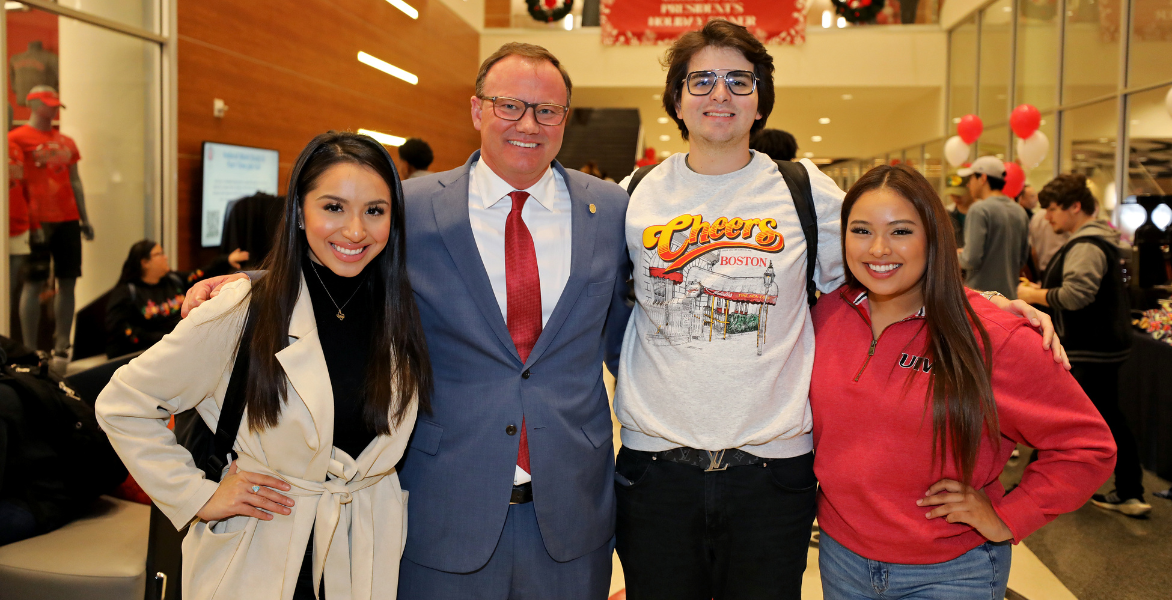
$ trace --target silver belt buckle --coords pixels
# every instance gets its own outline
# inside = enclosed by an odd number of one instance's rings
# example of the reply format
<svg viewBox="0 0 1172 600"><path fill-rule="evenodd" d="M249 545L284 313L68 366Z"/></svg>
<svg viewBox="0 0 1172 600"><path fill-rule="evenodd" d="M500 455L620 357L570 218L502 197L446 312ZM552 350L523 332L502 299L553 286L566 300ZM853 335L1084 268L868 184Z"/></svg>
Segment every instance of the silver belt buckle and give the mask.
<svg viewBox="0 0 1172 600"><path fill-rule="evenodd" d="M728 466L727 464L721 464L726 450L721 450L716 452L709 451L705 451L710 459L710 466L703 472L717 472L726 470Z"/></svg>

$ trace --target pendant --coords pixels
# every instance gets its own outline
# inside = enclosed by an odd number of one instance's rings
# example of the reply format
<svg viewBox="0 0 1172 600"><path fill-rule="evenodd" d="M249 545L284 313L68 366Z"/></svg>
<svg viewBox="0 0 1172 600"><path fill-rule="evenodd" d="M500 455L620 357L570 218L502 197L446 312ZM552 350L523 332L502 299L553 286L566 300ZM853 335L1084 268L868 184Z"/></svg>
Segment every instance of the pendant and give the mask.
<svg viewBox="0 0 1172 600"><path fill-rule="evenodd" d="M340 321L344 320L345 316L342 312L340 309L336 315L337 319Z"/></svg>

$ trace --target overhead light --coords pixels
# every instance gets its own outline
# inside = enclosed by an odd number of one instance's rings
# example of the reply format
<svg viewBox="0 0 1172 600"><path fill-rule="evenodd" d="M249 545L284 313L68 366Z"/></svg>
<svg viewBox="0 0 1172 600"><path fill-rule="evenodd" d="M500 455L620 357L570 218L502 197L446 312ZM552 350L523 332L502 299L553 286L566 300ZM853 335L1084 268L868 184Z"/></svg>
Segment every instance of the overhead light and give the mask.
<svg viewBox="0 0 1172 600"><path fill-rule="evenodd" d="M1048 122L1044 119L1043 119L1041 120L1040 121L1040 125L1046 125L1047 123Z"/></svg>
<svg viewBox="0 0 1172 600"><path fill-rule="evenodd" d="M573 30L574 26L574 14L568 14L564 20L564 29L568 31Z"/></svg>
<svg viewBox="0 0 1172 600"><path fill-rule="evenodd" d="M662 99L662 95L657 93L652 95L652 98L657 101Z"/></svg>
<svg viewBox="0 0 1172 600"><path fill-rule="evenodd" d="M403 145L407 139L405 138L396 136L372 130L363 129L359 129L357 133L369 136L382 144L397 147Z"/></svg>
<svg viewBox="0 0 1172 600"><path fill-rule="evenodd" d="M837 23L836 23L838 28L845 28L846 26L846 21L844 17L840 15L837 19Z"/></svg>
<svg viewBox="0 0 1172 600"><path fill-rule="evenodd" d="M829 124L831 122L830 118L822 117L824 118L819 118L819 123L825 125L825 124Z"/></svg>
<svg viewBox="0 0 1172 600"><path fill-rule="evenodd" d="M812 158L816 155L812 152L805 152L804 155L805 158Z"/></svg>
<svg viewBox="0 0 1172 600"><path fill-rule="evenodd" d="M404 13L413 19L417 19L419 14L417 10L402 0L387 0L390 4Z"/></svg>
<svg viewBox="0 0 1172 600"><path fill-rule="evenodd" d="M1098 139L1099 143L1106 143L1110 140L1108 138L1104 137Z"/></svg>
<svg viewBox="0 0 1172 600"><path fill-rule="evenodd" d="M1137 126L1141 124L1140 120L1136 119L1134 119L1130 121L1130 125L1135 126Z"/></svg>
<svg viewBox="0 0 1172 600"><path fill-rule="evenodd" d="M664 142L670 141L671 137L668 135L664 134L659 136L659 141Z"/></svg>
<svg viewBox="0 0 1172 600"><path fill-rule="evenodd" d="M827 9L822 12L821 23L823 28L831 28L833 24L833 14L831 10Z"/></svg>
<svg viewBox="0 0 1172 600"><path fill-rule="evenodd" d="M961 120L960 116L955 118L953 118L952 121L955 124L959 124Z"/></svg>
<svg viewBox="0 0 1172 600"><path fill-rule="evenodd" d="M657 119L657 123L662 124L667 124L671 121L668 117L660 117L658 118Z"/></svg>
<svg viewBox="0 0 1172 600"><path fill-rule="evenodd" d="M1003 153L999 153L994 156L999 159L1004 159L1004 155Z"/></svg>
<svg viewBox="0 0 1172 600"><path fill-rule="evenodd" d="M394 66L365 52L361 51L357 54L358 61L414 85L418 83L418 77L411 73L400 68Z"/></svg>
<svg viewBox="0 0 1172 600"><path fill-rule="evenodd" d="M1012 12L1012 7L1010 7L1006 6L1008 7L1003 7L1003 11L1006 12Z"/></svg>
<svg viewBox="0 0 1172 600"><path fill-rule="evenodd" d="M23 3L14 1L5 1L4 5L6 10L20 10L26 7Z"/></svg>
<svg viewBox="0 0 1172 600"><path fill-rule="evenodd" d="M841 96L843 100L847 100L848 101L853 99L853 95L851 94L844 94Z"/></svg>
<svg viewBox="0 0 1172 600"><path fill-rule="evenodd" d="M671 156L671 152L666 150L662 150L660 151L659 152L659 157L664 158Z"/></svg>
<svg viewBox="0 0 1172 600"><path fill-rule="evenodd" d="M821 142L822 140L822 136L821 136L816 135L811 137L812 142Z"/></svg>

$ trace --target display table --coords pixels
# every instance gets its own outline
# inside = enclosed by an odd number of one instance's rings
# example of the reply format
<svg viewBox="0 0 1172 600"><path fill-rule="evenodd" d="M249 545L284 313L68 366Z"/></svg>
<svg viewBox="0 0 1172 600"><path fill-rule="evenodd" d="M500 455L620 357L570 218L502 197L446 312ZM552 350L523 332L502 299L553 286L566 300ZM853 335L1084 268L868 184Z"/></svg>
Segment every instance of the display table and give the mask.
<svg viewBox="0 0 1172 600"><path fill-rule="evenodd" d="M1145 467L1166 480L1172 480L1172 345L1154 339L1146 333L1133 332L1133 347L1130 357L1123 365L1120 372L1120 406L1132 427L1139 446L1140 458Z"/></svg>

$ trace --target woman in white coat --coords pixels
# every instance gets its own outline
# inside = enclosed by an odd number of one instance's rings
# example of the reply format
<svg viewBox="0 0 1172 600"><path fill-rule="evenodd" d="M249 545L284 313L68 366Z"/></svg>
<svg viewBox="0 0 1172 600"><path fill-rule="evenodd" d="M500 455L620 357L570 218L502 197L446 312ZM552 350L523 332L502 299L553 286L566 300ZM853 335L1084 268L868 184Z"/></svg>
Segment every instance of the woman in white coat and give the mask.
<svg viewBox="0 0 1172 600"><path fill-rule="evenodd" d="M383 146L364 135L330 132L311 141L292 170L282 224L263 279L232 282L177 326L174 332L116 373L96 403L99 420L134 477L178 529L191 524L183 544L183 592L188 600L231 598L301 600L323 595L331 600L394 598L406 526L406 497L393 467L403 454L418 411L429 411L431 372L424 339L406 270L403 197L395 166ZM208 480L166 426L169 415L194 408L213 431L216 427L238 347L250 357L244 418L233 447L238 457L220 483ZM246 345L239 342L248 313L253 313L256 327Z"/></svg>

